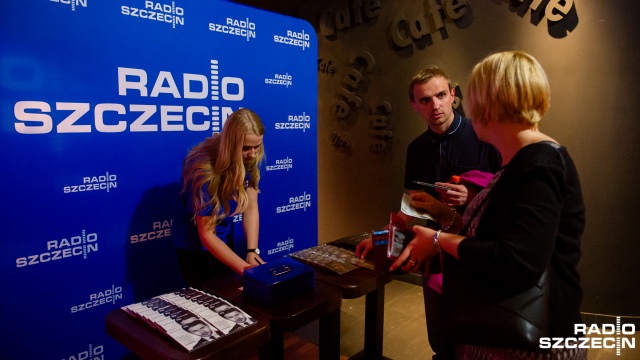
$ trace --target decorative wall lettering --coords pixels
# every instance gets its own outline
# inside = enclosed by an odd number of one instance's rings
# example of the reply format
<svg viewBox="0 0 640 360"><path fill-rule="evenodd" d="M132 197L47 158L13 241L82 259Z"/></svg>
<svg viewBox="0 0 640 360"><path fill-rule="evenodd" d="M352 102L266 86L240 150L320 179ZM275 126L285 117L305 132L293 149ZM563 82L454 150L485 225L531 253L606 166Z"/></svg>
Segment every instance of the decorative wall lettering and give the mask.
<svg viewBox="0 0 640 360"><path fill-rule="evenodd" d="M328 60L323 58L319 58L318 61L318 72L320 73L324 73L330 75L334 75L336 71L336 68L332 61L333 60Z"/></svg>
<svg viewBox="0 0 640 360"><path fill-rule="evenodd" d="M541 22L543 18L547 17L548 33L555 38L564 38L577 27L578 21L577 11L575 5L574 0L504 0L502 1L510 4L509 8L519 16L523 18L530 9L531 11L531 23L536 26Z"/></svg>
<svg viewBox="0 0 640 360"><path fill-rule="evenodd" d="M330 138L332 146L336 149L342 152L349 153L351 149L351 143L336 132L335 131L331 134Z"/></svg>
<svg viewBox="0 0 640 360"><path fill-rule="evenodd" d="M410 46L414 42L439 31L443 34L443 39L446 38L445 25L443 16L453 21L461 19L468 12L466 0L442 0L440 5L437 0L425 0L425 12L417 14L408 20L401 14L394 18L389 28L389 35L394 45L399 48L404 48Z"/></svg>
<svg viewBox="0 0 640 360"><path fill-rule="evenodd" d="M360 50L348 60L352 66L344 76L342 79L344 85L339 88L338 92L341 97L335 105L335 111L338 118L346 118L351 112L351 104L357 108L362 106L363 100L358 96L357 91L361 84L364 78L363 72L371 72L375 67L375 60L371 54L365 50ZM354 89L353 93L350 89Z"/></svg>
<svg viewBox="0 0 640 360"><path fill-rule="evenodd" d="M371 109L371 115L369 118L369 125L370 147L373 152L379 153L387 149L387 142L393 137L393 132L389 130L389 122L386 115L390 114L392 110L391 104L387 101L382 101Z"/></svg>
<svg viewBox="0 0 640 360"><path fill-rule="evenodd" d="M328 39L336 39L338 31L344 30L363 23L378 16L381 8L380 0L352 0L351 5L340 8L335 11L330 7L321 11L319 22L320 22L320 33Z"/></svg>

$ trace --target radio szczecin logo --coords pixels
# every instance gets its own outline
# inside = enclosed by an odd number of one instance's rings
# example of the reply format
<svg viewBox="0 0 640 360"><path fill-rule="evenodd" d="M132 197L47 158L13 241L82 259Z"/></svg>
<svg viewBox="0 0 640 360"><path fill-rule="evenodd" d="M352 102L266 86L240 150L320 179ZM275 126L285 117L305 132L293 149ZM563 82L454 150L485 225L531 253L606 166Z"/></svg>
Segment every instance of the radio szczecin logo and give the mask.
<svg viewBox="0 0 640 360"><path fill-rule="evenodd" d="M310 42L311 38L309 34L304 31L298 32L290 30L286 30L286 35L274 35L273 39L274 42L283 44L302 48L303 51L308 48L310 48Z"/></svg>
<svg viewBox="0 0 640 360"><path fill-rule="evenodd" d="M224 24L213 23L209 23L209 31L215 32L242 37L246 38L246 42L256 38L256 24L247 18L240 20L235 19L231 18L226 18Z"/></svg>
<svg viewBox="0 0 640 360"><path fill-rule="evenodd" d="M274 126L276 130L301 130L304 132L311 128L311 117L304 112L299 115L289 115L287 118L287 122L276 122Z"/></svg>
<svg viewBox="0 0 640 360"><path fill-rule="evenodd" d="M87 176L82 178L82 182L80 184L64 186L62 191L66 194L71 193L80 193L92 191L103 191L110 192L110 190L117 187L117 175L107 172L103 175L95 176Z"/></svg>
<svg viewBox="0 0 640 360"><path fill-rule="evenodd" d="M184 26L185 22L184 17L184 8L175 5L175 1L170 4L157 3L152 1L144 0L144 8L140 8L123 5L121 7L121 13L126 16L135 17L147 20L168 23L174 28L178 25Z"/></svg>
<svg viewBox="0 0 640 360"><path fill-rule="evenodd" d="M46 250L38 254L34 254L22 257L16 259L16 267L20 268L35 265L49 263L55 261L73 258L81 258L85 260L88 258L88 254L94 252L98 251L98 233L88 233L85 229L79 234L58 240L48 240L46 243Z"/></svg>
<svg viewBox="0 0 640 360"><path fill-rule="evenodd" d="M606 349L616 349L616 355L620 356L622 349L635 349L635 325L631 323L621 324L621 317L616 317L616 324L603 324L599 326L595 323L588 326L585 324L574 324L574 333L577 337L542 337L539 341L540 349L567 348Z"/></svg>
<svg viewBox="0 0 640 360"><path fill-rule="evenodd" d="M76 9L80 7L87 8L87 1L89 0L50 0L50 2L63 4L65 5L69 5L71 11L75 11Z"/></svg>
<svg viewBox="0 0 640 360"><path fill-rule="evenodd" d="M117 95L124 98L135 97L130 103L106 103L22 100L16 102L13 109L16 120L14 127L17 133L28 135L58 133L91 133L95 131L101 133L172 132L187 131L202 132L206 131L219 132L225 119L234 111L231 107L212 105L208 102L221 100L239 102L244 99L245 89L244 80L239 77L220 77L219 60L212 59L208 65L208 74L188 73L173 73L168 71L150 72L140 68L117 67ZM207 104L186 106L158 104L158 98L168 98L175 100L207 100ZM142 100L148 100L150 104L144 104Z"/></svg>

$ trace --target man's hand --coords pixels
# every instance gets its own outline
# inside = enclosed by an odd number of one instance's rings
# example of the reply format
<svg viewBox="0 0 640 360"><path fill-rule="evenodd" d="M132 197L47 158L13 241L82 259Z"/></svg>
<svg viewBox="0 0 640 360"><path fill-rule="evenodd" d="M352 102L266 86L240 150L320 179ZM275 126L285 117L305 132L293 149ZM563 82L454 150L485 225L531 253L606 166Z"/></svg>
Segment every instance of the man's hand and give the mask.
<svg viewBox="0 0 640 360"><path fill-rule="evenodd" d="M467 202L468 196L468 189L463 185L458 184L444 183L437 182L434 184L448 187L450 190L436 189L441 196L441 201L447 205L451 207L456 207L463 206Z"/></svg>
<svg viewBox="0 0 640 360"><path fill-rule="evenodd" d="M438 200L429 194L424 192L411 193L411 200L410 205L416 208L424 210L428 213L438 222L442 222L448 215L451 211L449 206L445 205L442 201Z"/></svg>

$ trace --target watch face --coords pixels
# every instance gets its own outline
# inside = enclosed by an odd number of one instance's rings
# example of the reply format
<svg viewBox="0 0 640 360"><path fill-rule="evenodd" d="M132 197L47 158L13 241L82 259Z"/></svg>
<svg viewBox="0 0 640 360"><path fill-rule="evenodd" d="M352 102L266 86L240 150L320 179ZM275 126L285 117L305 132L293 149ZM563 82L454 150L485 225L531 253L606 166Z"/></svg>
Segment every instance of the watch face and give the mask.
<svg viewBox="0 0 640 360"><path fill-rule="evenodd" d="M255 250L255 253L259 255L260 253L260 251L257 247Z"/></svg>

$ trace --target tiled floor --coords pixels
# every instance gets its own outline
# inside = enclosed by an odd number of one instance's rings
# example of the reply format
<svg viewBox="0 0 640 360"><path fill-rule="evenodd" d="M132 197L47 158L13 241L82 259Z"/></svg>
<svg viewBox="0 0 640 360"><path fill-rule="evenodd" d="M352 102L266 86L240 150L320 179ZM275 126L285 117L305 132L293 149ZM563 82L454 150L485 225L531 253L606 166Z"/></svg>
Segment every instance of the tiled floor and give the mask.
<svg viewBox="0 0 640 360"><path fill-rule="evenodd" d="M396 360L407 359L430 359L433 353L428 343L422 291L421 287L407 282L394 280L386 286L385 294L384 335L383 353L385 357ZM364 342L364 323L365 297L355 299L344 299L342 304L341 323L341 354L349 358L363 349Z"/></svg>
<svg viewBox="0 0 640 360"><path fill-rule="evenodd" d="M421 287L404 281L394 280L386 286L385 297L385 315L383 353L385 357L395 360L431 359L433 353L428 343L422 291ZM341 354L348 358L362 350L364 341L364 314L365 298L343 300L341 319ZM636 332L633 349L622 349L620 356L616 355L616 349L589 349L588 360L623 360L640 359L640 344L636 344L639 337Z"/></svg>

